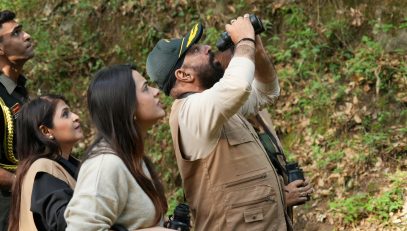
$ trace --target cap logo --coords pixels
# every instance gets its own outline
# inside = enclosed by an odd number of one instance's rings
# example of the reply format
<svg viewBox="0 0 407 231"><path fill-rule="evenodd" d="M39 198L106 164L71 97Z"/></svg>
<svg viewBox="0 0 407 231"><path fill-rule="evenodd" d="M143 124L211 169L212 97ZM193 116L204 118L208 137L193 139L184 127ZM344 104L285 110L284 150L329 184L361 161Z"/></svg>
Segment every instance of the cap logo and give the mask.
<svg viewBox="0 0 407 231"><path fill-rule="evenodd" d="M178 58L181 56L183 43L184 43L184 39L183 37L182 42L180 48L180 49L179 53Z"/></svg>
<svg viewBox="0 0 407 231"><path fill-rule="evenodd" d="M198 24L196 24L192 29L190 33L190 35L188 39L188 41L186 47L190 47L189 46L195 37L197 33L198 29Z"/></svg>

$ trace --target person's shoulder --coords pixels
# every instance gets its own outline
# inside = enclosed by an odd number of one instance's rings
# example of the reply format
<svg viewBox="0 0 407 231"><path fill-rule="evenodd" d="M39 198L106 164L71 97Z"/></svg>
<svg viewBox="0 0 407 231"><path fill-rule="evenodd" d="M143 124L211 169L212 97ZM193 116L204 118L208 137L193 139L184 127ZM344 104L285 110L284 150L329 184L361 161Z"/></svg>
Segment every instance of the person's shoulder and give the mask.
<svg viewBox="0 0 407 231"><path fill-rule="evenodd" d="M52 168L52 166L57 165L59 164L56 161L48 159L49 158L40 158L36 160L32 163L31 167L35 167L48 168Z"/></svg>
<svg viewBox="0 0 407 231"><path fill-rule="evenodd" d="M120 157L113 153L101 153L96 155L95 155L84 161L81 168L86 166L89 165L96 165L100 167L117 167L124 166L124 163Z"/></svg>
<svg viewBox="0 0 407 231"><path fill-rule="evenodd" d="M7 91L6 87L3 85L4 84L0 82L0 100L1 98L4 102L6 99L7 98L11 95L7 92Z"/></svg>
<svg viewBox="0 0 407 231"><path fill-rule="evenodd" d="M63 167L56 161L46 158L39 158L31 164L29 171L32 172L44 172L48 173L52 175L57 174L63 171Z"/></svg>

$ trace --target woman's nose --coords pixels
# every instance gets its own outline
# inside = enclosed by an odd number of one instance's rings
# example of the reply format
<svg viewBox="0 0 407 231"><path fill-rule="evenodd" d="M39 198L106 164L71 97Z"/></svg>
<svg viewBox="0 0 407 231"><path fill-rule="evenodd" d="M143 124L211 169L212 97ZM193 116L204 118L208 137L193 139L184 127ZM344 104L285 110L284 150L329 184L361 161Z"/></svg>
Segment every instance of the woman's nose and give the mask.
<svg viewBox="0 0 407 231"><path fill-rule="evenodd" d="M153 88L153 92L155 97L158 97L160 93L160 90L157 88Z"/></svg>
<svg viewBox="0 0 407 231"><path fill-rule="evenodd" d="M75 122L79 122L79 117L76 113L72 113L73 117L73 121Z"/></svg>

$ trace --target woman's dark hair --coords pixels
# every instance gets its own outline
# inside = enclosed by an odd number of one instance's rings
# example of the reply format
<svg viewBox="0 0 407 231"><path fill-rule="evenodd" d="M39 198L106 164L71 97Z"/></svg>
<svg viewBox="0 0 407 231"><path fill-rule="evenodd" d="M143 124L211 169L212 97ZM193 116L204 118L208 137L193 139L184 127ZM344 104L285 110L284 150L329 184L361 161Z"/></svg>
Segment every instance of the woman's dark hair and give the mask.
<svg viewBox="0 0 407 231"><path fill-rule="evenodd" d="M163 187L154 169L150 160L145 156L144 151L143 138L139 126L134 119L137 103L135 82L132 76L133 66L129 65L116 65L102 69L96 73L88 89L87 96L88 108L90 113L91 119L97 130L97 135L93 144L89 150L103 138L111 147L122 160L137 182L152 201L156 209L155 223L158 223L165 214L167 210L167 204ZM144 161L150 173L153 182L147 177L143 170L142 165Z"/></svg>
<svg viewBox="0 0 407 231"><path fill-rule="evenodd" d="M16 134L18 134L17 141L16 151L19 162L16 174L16 178L12 190L12 202L9 217L9 231L15 231L19 230L19 222L22 184L25 176L30 167L37 159L44 158L55 160L59 157L61 151L58 142L54 139L50 139L42 133L39 127L43 125L49 128L53 128L53 118L59 101L67 102L63 97L55 95L45 95L31 101L22 106L16 121Z"/></svg>

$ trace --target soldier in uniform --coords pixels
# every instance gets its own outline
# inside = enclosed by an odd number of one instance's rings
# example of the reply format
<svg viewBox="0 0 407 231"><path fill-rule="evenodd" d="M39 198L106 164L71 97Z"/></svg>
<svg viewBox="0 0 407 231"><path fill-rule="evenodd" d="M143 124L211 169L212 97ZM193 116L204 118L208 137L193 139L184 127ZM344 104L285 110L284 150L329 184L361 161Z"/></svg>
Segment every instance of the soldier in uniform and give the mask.
<svg viewBox="0 0 407 231"><path fill-rule="evenodd" d="M29 34L23 31L22 26L15 21L15 13L6 10L0 12L0 231L6 231L11 197L11 188L15 178L15 170L18 162L14 152L15 138L16 134L14 134L15 120L18 116L19 109L28 99L28 95L25 86L26 79L22 74L22 70L25 63L34 56L34 45Z"/></svg>

